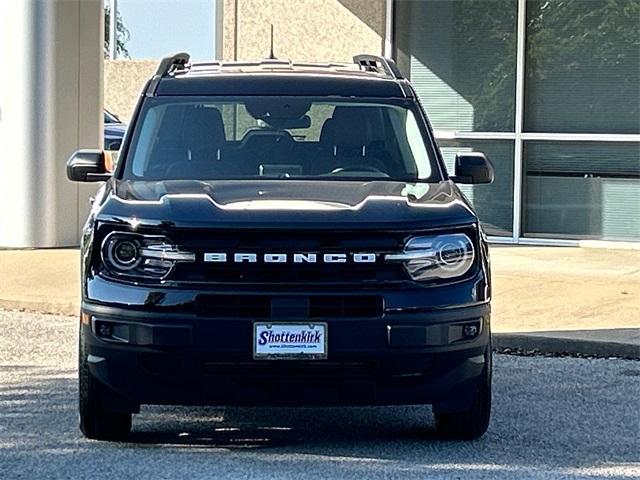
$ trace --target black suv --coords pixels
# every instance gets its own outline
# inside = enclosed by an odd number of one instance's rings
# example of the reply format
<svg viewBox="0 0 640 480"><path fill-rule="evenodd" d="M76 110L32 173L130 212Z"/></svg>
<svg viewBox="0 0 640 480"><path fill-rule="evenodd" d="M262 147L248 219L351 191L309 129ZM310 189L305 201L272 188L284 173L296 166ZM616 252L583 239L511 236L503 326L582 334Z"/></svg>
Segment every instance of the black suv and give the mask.
<svg viewBox="0 0 640 480"><path fill-rule="evenodd" d="M428 121L415 92L391 60L371 55L356 55L353 64L317 64L282 61L190 63L187 53L164 58L143 90L124 139L115 173L107 174L102 151L80 150L67 161L67 175L73 181L106 181L96 197L82 237L82 300L79 359L80 427L88 438L119 440L127 436L141 404L280 406L432 404L438 433L449 438L478 438L489 424L491 399L490 276L487 245L475 212L454 183L487 183L493 180L493 167L480 152L457 156L454 176L448 175Z"/></svg>

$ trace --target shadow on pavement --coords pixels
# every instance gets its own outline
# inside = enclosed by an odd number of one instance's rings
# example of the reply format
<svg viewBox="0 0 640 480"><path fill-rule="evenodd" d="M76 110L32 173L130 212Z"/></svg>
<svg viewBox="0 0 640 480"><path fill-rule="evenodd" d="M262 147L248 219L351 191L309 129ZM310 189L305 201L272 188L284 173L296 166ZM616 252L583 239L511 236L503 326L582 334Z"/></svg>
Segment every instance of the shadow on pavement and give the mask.
<svg viewBox="0 0 640 480"><path fill-rule="evenodd" d="M523 358L498 355L496 361L493 420L488 434L474 442L449 442L436 439L429 407L273 409L145 407L135 419L131 440L125 444L84 440L77 427L75 370L16 365L0 367L0 478L17 478L16 472L28 472L27 478L95 478L96 473L109 472L109 476L125 478L160 471L158 478L209 478L214 471L218 477L300 478L314 472L322 478L417 478L472 474L477 478L516 476L547 478L579 478L584 476L632 479L640 472L638 402L640 387L635 372L640 370L636 362L568 359Z"/></svg>

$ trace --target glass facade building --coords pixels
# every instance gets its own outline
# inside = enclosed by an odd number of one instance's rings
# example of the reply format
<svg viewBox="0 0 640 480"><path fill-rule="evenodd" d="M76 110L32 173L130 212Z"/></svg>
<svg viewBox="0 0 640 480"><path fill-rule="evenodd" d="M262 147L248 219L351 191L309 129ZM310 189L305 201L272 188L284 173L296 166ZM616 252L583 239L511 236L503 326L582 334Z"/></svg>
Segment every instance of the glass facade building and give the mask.
<svg viewBox="0 0 640 480"><path fill-rule="evenodd" d="M475 150L484 151L496 166L496 180L492 185L464 186L464 191L477 209L489 236L507 241L580 240L584 239L640 241L640 2L636 0L398 0L393 2L393 53L401 69L411 79L432 122L447 164L451 166L457 152Z"/></svg>

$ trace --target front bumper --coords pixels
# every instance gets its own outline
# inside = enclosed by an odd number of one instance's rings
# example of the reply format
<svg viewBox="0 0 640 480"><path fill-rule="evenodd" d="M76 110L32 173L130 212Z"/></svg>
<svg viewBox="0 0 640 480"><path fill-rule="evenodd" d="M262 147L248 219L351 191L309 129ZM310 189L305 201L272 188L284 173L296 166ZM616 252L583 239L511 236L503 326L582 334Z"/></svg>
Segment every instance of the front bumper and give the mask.
<svg viewBox="0 0 640 480"><path fill-rule="evenodd" d="M92 374L116 393L108 408L136 411L140 404L217 405L289 405L294 406L331 405L439 404L441 408L464 409L490 354L490 307L488 302L460 308L444 308L419 311L387 311L382 318L354 318L322 319L328 326L328 358L324 360L292 361L253 360L253 321L249 319L202 318L192 313L164 313L144 311L137 308L115 307L84 302L81 332L88 347L88 360ZM106 342L95 333L100 321L127 325L129 343ZM479 335L471 340L462 340L451 332L459 332L461 322L480 321L482 325Z"/></svg>

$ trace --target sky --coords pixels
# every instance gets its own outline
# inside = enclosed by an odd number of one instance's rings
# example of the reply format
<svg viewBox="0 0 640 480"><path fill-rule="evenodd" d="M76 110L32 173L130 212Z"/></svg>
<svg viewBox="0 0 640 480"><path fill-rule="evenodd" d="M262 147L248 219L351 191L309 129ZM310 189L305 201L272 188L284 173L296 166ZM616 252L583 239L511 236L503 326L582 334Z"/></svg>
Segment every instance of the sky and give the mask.
<svg viewBox="0 0 640 480"><path fill-rule="evenodd" d="M215 57L215 0L117 0L117 6L124 23L130 33L130 38L126 45L132 59L159 59L171 53L182 51L189 52L193 60L209 60Z"/></svg>

